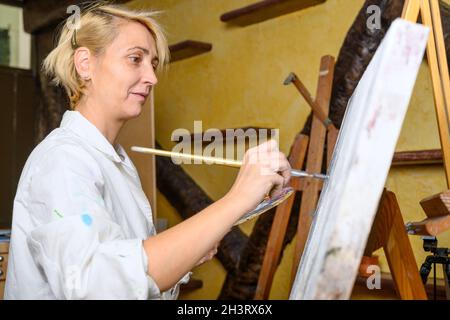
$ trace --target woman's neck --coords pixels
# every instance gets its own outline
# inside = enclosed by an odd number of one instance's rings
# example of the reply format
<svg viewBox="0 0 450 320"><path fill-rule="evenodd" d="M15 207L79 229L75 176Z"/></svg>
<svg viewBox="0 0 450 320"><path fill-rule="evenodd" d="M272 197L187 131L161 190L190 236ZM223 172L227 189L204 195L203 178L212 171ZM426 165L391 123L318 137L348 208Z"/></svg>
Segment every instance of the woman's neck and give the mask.
<svg viewBox="0 0 450 320"><path fill-rule="evenodd" d="M94 106L90 105L86 102L77 105L74 109L79 112L98 129L113 146L118 135L125 121L121 121L108 116L108 115L99 108L95 108Z"/></svg>

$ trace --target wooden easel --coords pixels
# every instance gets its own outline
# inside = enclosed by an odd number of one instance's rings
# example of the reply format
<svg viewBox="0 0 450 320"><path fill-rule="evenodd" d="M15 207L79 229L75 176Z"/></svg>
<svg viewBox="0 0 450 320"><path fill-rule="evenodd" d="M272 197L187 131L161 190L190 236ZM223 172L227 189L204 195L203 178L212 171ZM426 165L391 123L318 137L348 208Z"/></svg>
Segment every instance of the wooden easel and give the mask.
<svg viewBox="0 0 450 320"><path fill-rule="evenodd" d="M437 0L405 0L402 16L403 19L416 23L420 12L423 25L430 27L430 32L426 52L432 81L434 98L441 146L443 154L444 166L446 177L447 185L450 189L450 135L449 126L450 104L450 84L448 67L447 63L444 39L440 14L439 4Z"/></svg>
<svg viewBox="0 0 450 320"><path fill-rule="evenodd" d="M302 134L297 135L291 149L289 160L292 167L302 169L308 151L306 166L307 172L320 172L322 167L323 153L327 131L322 120L315 114L319 113L323 116L328 117L328 110L331 93L335 60L333 56L323 56L321 62L316 99L315 103L300 81L300 86L296 85L299 90L314 111L310 137ZM277 207L268 241L265 255L258 281L255 299L267 299L279 259L295 197L291 197ZM311 214L315 208L322 185L322 182L315 179L292 179L291 186L298 192L302 192L302 200L299 218L299 226L297 246L304 246L311 221ZM328 136L327 163L329 163L337 136L337 130L329 126ZM301 252L295 258L300 260ZM308 230L304 230L308 225Z"/></svg>
<svg viewBox="0 0 450 320"><path fill-rule="evenodd" d="M441 18L438 0L406 0L402 14L402 18L416 23L420 12L423 25L430 27L430 33L427 45L427 57L431 75L440 140L443 156L447 187L450 187L450 133L449 129L450 103L450 82ZM429 235L434 236L450 229L450 207L447 206L448 191L423 199L420 203L428 218L420 222L413 222L408 227L410 231L417 235ZM444 269L444 278L446 285L446 293L447 299L450 299L450 289L447 276Z"/></svg>
<svg viewBox="0 0 450 320"><path fill-rule="evenodd" d="M426 299L426 295L404 225L403 219L395 196L392 192L384 191L365 253L369 257L375 251L383 246L395 284L402 299ZM307 149L308 151L306 166L307 172L320 172L322 164L325 139L327 133L327 166L329 165L336 140L338 132L333 126L329 126L327 131L324 125L323 116L327 117L334 69L334 58L325 55L322 59L316 102L314 106L309 94L299 80L297 86L314 111L320 106L322 114L319 120L315 112L311 129L311 137L304 135L297 136L291 149L289 161L294 168L299 168L303 166ZM277 208L271 230L262 267L258 281L255 299L267 299L279 259L290 215L295 197L291 197ZM312 221L311 216L315 209L322 186L321 181L313 180L296 180L291 181L291 186L297 191L302 191L302 200L300 209L297 236L292 275L292 283L306 243Z"/></svg>
<svg viewBox="0 0 450 320"><path fill-rule="evenodd" d="M364 256L371 257L374 251L383 248L394 283L400 298L404 300L427 300L427 295L424 286L422 283L417 264L409 240L398 202L394 193L384 189L379 206L364 252Z"/></svg>
<svg viewBox="0 0 450 320"><path fill-rule="evenodd" d="M385 191L382 196L377 214L368 241L365 254L370 255L378 248L383 247L386 255L395 285L399 294L402 299L428 299L425 290L421 282L417 266L408 237L405 230L402 216L395 195L391 192ZM438 4L436 0L431 0L431 8L428 0L406 0L401 18L416 22L420 10L425 25L430 27L430 34L427 49L427 54L432 76L436 110L438 116L438 120L441 143L444 155L444 161L447 180L449 184L450 164L450 140L447 114L450 114L448 99L450 91L448 72L446 61L442 27ZM277 208L256 290L255 299L267 299L279 259L294 198L288 200ZM297 234L297 240L293 268L293 279L302 255L311 224L311 214L317 205L318 193L321 187L317 182L306 181L292 184L296 191L303 191ZM311 132L311 142L307 136L297 136L291 151L291 165L295 168L302 167L304 160L308 141L310 146L308 153L307 170L313 172L320 170L322 162L325 134L314 126L314 121L320 125L315 115ZM328 114L329 96L331 92L332 76L331 71L331 80L319 79L319 87L317 93L317 101L323 113ZM329 130L328 135L327 164L329 163L337 135L335 131Z"/></svg>

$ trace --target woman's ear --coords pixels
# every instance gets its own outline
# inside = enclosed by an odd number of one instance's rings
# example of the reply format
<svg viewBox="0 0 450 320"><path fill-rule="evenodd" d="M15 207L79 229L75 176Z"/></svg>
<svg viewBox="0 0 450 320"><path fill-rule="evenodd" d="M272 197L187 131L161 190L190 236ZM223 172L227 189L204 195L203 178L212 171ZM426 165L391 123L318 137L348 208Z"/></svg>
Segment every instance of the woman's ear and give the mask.
<svg viewBox="0 0 450 320"><path fill-rule="evenodd" d="M77 48L74 54L74 59L75 67L80 77L86 81L90 79L91 75L90 74L90 66L91 54L89 49L85 47L81 47Z"/></svg>

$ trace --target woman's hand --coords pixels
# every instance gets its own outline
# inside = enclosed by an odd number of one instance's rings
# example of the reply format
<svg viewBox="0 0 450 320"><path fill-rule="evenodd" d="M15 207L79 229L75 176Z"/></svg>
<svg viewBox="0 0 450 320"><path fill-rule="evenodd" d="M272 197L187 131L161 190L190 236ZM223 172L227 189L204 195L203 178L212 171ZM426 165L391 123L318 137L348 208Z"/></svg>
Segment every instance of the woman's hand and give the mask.
<svg viewBox="0 0 450 320"><path fill-rule="evenodd" d="M213 248L202 258L198 261L194 267L196 267L210 260L214 257L217 252L220 242L217 242Z"/></svg>
<svg viewBox="0 0 450 320"><path fill-rule="evenodd" d="M280 194L283 188L288 184L290 177L290 171L291 167L284 154L279 151L277 142L274 140L270 140L262 144L248 150L244 156L243 164L235 181L227 196L233 198L233 200L242 204L245 210L248 211L255 208L264 198L267 195L274 197Z"/></svg>

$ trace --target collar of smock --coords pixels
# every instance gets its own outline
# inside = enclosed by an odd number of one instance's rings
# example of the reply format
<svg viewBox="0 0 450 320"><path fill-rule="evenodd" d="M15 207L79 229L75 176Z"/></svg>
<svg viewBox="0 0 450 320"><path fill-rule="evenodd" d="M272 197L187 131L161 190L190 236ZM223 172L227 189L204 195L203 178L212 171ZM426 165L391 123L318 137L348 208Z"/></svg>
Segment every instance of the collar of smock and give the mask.
<svg viewBox="0 0 450 320"><path fill-rule="evenodd" d="M70 130L80 137L89 144L104 154L114 162L121 162L125 160L126 156L125 156L123 148L117 143L114 147L98 129L98 128L83 116L80 112L76 111L66 111L63 116L60 127Z"/></svg>

